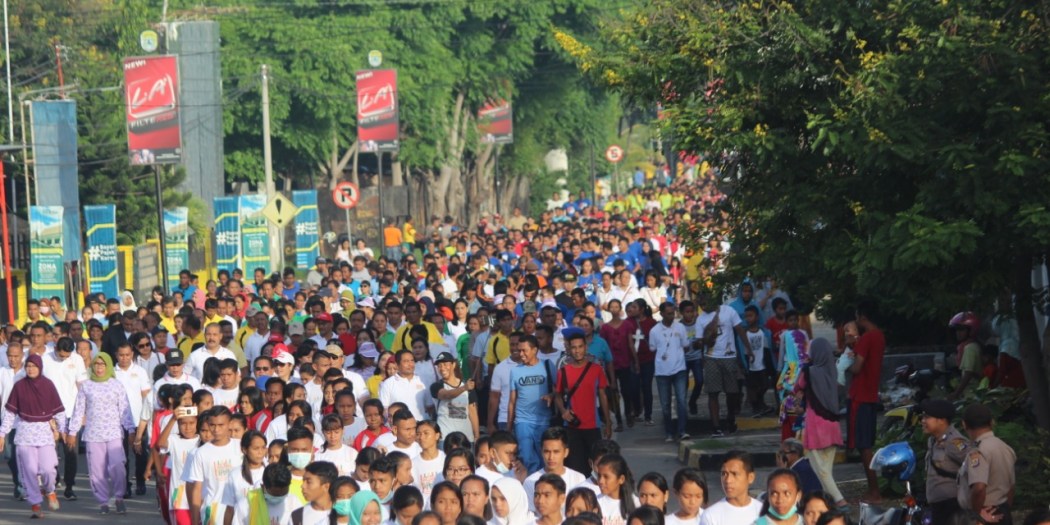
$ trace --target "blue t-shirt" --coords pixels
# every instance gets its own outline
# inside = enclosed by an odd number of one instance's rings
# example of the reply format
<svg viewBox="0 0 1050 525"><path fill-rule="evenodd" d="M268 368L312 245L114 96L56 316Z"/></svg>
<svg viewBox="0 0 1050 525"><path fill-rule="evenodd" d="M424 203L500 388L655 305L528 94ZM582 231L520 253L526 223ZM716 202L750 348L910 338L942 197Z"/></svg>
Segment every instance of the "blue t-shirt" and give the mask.
<svg viewBox="0 0 1050 525"><path fill-rule="evenodd" d="M540 423L547 423L550 419L550 409L542 397L550 393L552 386L548 384L548 375L552 381L555 373L548 368L547 361L541 359L537 364L530 366L521 364L511 369L510 376L511 389L517 393L515 405L515 422Z"/></svg>
<svg viewBox="0 0 1050 525"><path fill-rule="evenodd" d="M611 350L607 342L601 337L595 334L592 341L588 346L588 353L596 358L599 363L603 366L613 361Z"/></svg>

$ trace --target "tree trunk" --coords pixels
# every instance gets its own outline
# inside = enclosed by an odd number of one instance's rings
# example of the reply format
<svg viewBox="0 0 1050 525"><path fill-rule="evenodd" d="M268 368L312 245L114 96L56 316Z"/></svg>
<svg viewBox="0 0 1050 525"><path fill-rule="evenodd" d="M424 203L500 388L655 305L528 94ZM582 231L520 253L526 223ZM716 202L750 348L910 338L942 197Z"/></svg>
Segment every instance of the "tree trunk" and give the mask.
<svg viewBox="0 0 1050 525"><path fill-rule="evenodd" d="M1016 302L1015 309L1020 339L1020 350L1026 383L1030 394L1033 414L1039 427L1050 430L1050 374L1047 369L1050 353L1050 324L1044 334L1045 345L1040 343L1033 307L1033 299L1031 275L1032 269L1032 258L1030 254L1021 254L1014 260L1014 291Z"/></svg>

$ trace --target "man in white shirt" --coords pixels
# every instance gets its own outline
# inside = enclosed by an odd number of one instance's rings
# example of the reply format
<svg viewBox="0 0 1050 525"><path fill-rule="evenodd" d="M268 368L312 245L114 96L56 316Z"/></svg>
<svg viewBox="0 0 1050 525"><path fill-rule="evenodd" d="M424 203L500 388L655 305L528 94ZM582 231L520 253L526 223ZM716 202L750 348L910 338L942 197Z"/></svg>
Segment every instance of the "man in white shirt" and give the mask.
<svg viewBox="0 0 1050 525"><path fill-rule="evenodd" d="M208 421L212 434L212 440L198 449L184 474L188 502L190 506L190 521L192 525L202 525L202 510L221 500L223 489L230 476L239 473L243 458L239 442L231 439L229 424L231 413L224 407L214 407Z"/></svg>
<svg viewBox="0 0 1050 525"><path fill-rule="evenodd" d="M673 442L675 438L686 439L690 436L684 432L688 416L686 404L688 370L685 366L685 351L690 343L684 327L675 319L676 307L672 302L665 302L660 305L661 321L651 329L649 340L650 349L655 353L654 373L657 383L663 416L665 435L665 442ZM677 427L672 419L671 406L671 397L673 387L677 410Z"/></svg>
<svg viewBox="0 0 1050 525"><path fill-rule="evenodd" d="M388 378L381 383L379 390L379 398L383 405L388 407L395 402L402 402L406 404L416 420L426 419L428 414L433 410L434 403L428 388L415 373L415 360L411 350L402 350L395 355L398 365L398 373Z"/></svg>
<svg viewBox="0 0 1050 525"><path fill-rule="evenodd" d="M544 465L542 469L531 474L524 480L523 485L525 489L530 510L536 514L537 509L534 502L536 484L540 477L546 474L558 475L565 483L563 494L568 492L585 481L586 477L582 474L565 466L564 462L569 453L567 431L562 427L551 427L543 432L541 439L541 454Z"/></svg>
<svg viewBox="0 0 1050 525"><path fill-rule="evenodd" d="M704 510L700 518L700 525L732 525L755 522L759 516L762 506L762 502L750 496L749 489L755 478L755 474L751 455L744 451L732 450L727 453L721 468L721 484L726 497Z"/></svg>
<svg viewBox="0 0 1050 525"><path fill-rule="evenodd" d="M256 358L260 356L262 347L269 341L270 335L269 319L267 313L260 311L251 317L250 322L255 331L246 338L243 349L248 363L253 363Z"/></svg>
<svg viewBox="0 0 1050 525"><path fill-rule="evenodd" d="M43 375L53 382L65 409L67 419L72 415L80 384L87 379L87 372L83 359L74 355L75 343L71 338L63 337L56 342L54 349L46 353L43 358ZM64 494L67 499L76 499L73 489L77 471L77 448L70 449L63 445L59 445L59 450L63 452L63 481L66 488Z"/></svg>
<svg viewBox="0 0 1050 525"><path fill-rule="evenodd" d="M5 406L12 390L15 382L25 377L24 362L25 353L21 341L7 345L5 355L8 365L0 368L0 407ZM11 471L17 500L20 495L19 471L17 464L17 457L14 440L13 431L11 436L2 436L7 437L6 442L8 446L10 456L8 460L8 465Z"/></svg>
<svg viewBox="0 0 1050 525"><path fill-rule="evenodd" d="M513 334L510 340L510 355L493 368L490 384L488 407L488 431L490 435L496 430L511 430L506 427L508 414L511 388L510 375L512 369L520 364L521 360L518 342L519 337Z"/></svg>
<svg viewBox="0 0 1050 525"><path fill-rule="evenodd" d="M214 357L221 360L229 358L236 359L236 355L231 351L221 346L222 335L221 328L218 324L211 324L204 329L205 341L205 346L191 353L187 367L186 373L202 379L204 364L207 359Z"/></svg>
<svg viewBox="0 0 1050 525"><path fill-rule="evenodd" d="M133 419L137 420L142 412L143 401L150 392L152 387L151 378L145 370L133 363L133 352L129 342L118 346L116 352L117 360L114 370L114 376L123 386L128 396L129 406ZM144 495L146 490L145 481L145 469L149 454L148 444L143 443L142 453L134 453L136 466L136 495ZM131 477L127 476L128 489L125 494L131 494L130 487ZM130 460L126 464L126 469L130 471Z"/></svg>
<svg viewBox="0 0 1050 525"><path fill-rule="evenodd" d="M195 391L201 388L201 384L198 379L186 373L184 363L185 357L181 351L177 349L172 349L167 354L165 364L168 372L154 384L154 389L159 390L161 386L168 384L178 385L181 384L189 384ZM159 399L154 406L159 409Z"/></svg>
<svg viewBox="0 0 1050 525"><path fill-rule="evenodd" d="M744 349L748 364L755 358L745 330L745 325L736 310L731 306L719 304L718 298L712 293L702 291L697 298L698 304L703 310L697 321L698 329L705 335L715 330L707 330L712 323L717 322L717 336L712 343L705 336L704 373L704 390L708 394L711 419L715 429L712 435L718 437L734 433L736 429L735 417L742 400L741 378L745 376L742 371L743 365L736 349L736 341L739 339ZM720 426L719 409L719 395L722 391L726 393L727 423L725 430Z"/></svg>

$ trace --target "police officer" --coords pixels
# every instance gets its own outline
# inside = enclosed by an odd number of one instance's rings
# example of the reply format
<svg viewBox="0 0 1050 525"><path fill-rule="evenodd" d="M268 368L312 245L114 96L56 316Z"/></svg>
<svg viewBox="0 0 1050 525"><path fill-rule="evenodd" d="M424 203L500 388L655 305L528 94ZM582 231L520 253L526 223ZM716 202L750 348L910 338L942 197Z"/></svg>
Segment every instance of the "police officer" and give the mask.
<svg viewBox="0 0 1050 525"><path fill-rule="evenodd" d="M925 460L927 476L926 483L926 496L932 515L932 525L946 525L959 509L956 480L957 476L970 448L970 440L951 424L956 412L952 402L942 399L929 399L920 406L923 412L922 427L924 434L929 436Z"/></svg>
<svg viewBox="0 0 1050 525"><path fill-rule="evenodd" d="M962 510L967 511L976 516L984 523L995 523L1012 525L1010 510L1013 502L1015 483L1015 453L1011 447L994 435L992 428L993 417L990 409L983 404L975 403L967 407L963 412L963 426L973 443L959 472L958 481L958 502Z"/></svg>

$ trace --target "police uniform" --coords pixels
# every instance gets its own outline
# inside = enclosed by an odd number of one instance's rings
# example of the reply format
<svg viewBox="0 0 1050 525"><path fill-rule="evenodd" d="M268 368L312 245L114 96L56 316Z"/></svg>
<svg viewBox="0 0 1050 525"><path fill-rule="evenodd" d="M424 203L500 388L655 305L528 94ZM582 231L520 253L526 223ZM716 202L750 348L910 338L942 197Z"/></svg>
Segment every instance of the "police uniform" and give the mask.
<svg viewBox="0 0 1050 525"><path fill-rule="evenodd" d="M958 509L957 480L958 473L971 447L969 439L954 427L949 425L948 431L940 436L931 436L928 441L928 446L925 460L927 476L926 485L926 496L933 514L933 524L938 525L947 522Z"/></svg>
<svg viewBox="0 0 1050 525"><path fill-rule="evenodd" d="M1002 515L1000 524L1011 525L1009 497L1015 483L1015 473L1014 469L1016 458L1014 450L989 430L973 442L958 474L958 502L961 508L968 511L972 510L970 495L971 484L986 483L985 507L995 507L993 514Z"/></svg>

